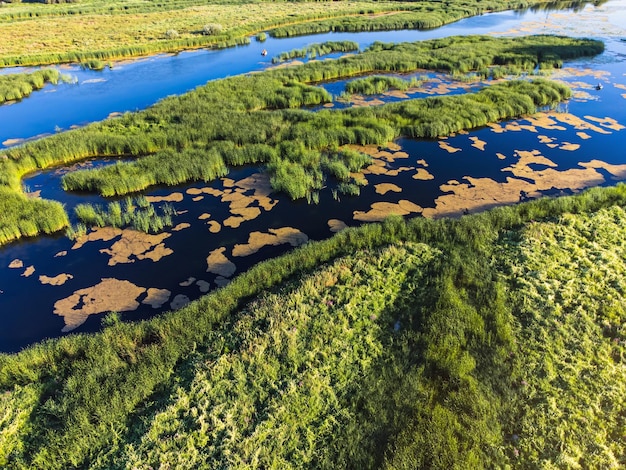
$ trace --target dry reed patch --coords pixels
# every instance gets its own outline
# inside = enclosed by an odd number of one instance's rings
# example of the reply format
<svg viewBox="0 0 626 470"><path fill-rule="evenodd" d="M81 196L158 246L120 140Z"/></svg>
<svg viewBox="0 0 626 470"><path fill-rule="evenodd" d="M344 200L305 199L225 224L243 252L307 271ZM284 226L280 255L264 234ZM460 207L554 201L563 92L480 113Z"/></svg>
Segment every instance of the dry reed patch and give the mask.
<svg viewBox="0 0 626 470"><path fill-rule="evenodd" d="M462 149L451 146L449 143L441 139L438 143L439 147L449 153L455 153L461 151L462 151Z"/></svg>
<svg viewBox="0 0 626 470"><path fill-rule="evenodd" d="M181 231L190 227L192 226L188 223L179 223L179 224L172 228L171 230L175 232Z"/></svg>
<svg viewBox="0 0 626 470"><path fill-rule="evenodd" d="M377 194L384 195L388 192L393 192L398 193L402 192L402 188L394 184L388 183L382 183L374 185L375 190Z"/></svg>
<svg viewBox="0 0 626 470"><path fill-rule="evenodd" d="M24 267L24 264L22 260L18 259L15 259L9 263L8 267L12 269L19 269Z"/></svg>
<svg viewBox="0 0 626 470"><path fill-rule="evenodd" d="M225 256L224 253L226 249L225 247L221 247L217 249L212 251L207 258L207 272L217 274L223 277L231 277L235 273L236 269L236 265Z"/></svg>
<svg viewBox="0 0 626 470"><path fill-rule="evenodd" d="M142 300L141 304L150 305L154 309L160 308L166 303L167 303L172 293L166 289L150 288L147 290L146 297Z"/></svg>
<svg viewBox="0 0 626 470"><path fill-rule="evenodd" d="M174 298L170 304L170 308L173 310L176 310L181 308L189 304L190 300L188 296L181 294L177 294Z"/></svg>
<svg viewBox="0 0 626 470"><path fill-rule="evenodd" d="M193 284L196 280L196 278L194 277L189 277L188 279L184 281L179 283L179 286L183 287L187 287Z"/></svg>
<svg viewBox="0 0 626 470"><path fill-rule="evenodd" d="M403 216L415 213L421 213L423 208L407 200L402 200L397 203L385 202L377 202L372 204L370 211L354 211L353 219L364 222L372 222L381 221L391 215L398 215Z"/></svg>
<svg viewBox="0 0 626 470"><path fill-rule="evenodd" d="M66 332L71 331L84 323L90 315L113 311L120 312L137 310L139 303L136 299L147 290L143 287L139 287L128 281L111 278L103 278L99 284L88 288L78 290L68 297L57 301L54 305L54 313L63 317L66 326L61 331Z"/></svg>
<svg viewBox="0 0 626 470"><path fill-rule="evenodd" d="M32 264L31 266L28 266L21 275L23 277L30 277L35 272L35 268Z"/></svg>
<svg viewBox="0 0 626 470"><path fill-rule="evenodd" d="M482 151L484 151L487 143L486 141L481 140L477 137L469 137L469 139L473 142L471 145L476 148Z"/></svg>
<svg viewBox="0 0 626 470"><path fill-rule="evenodd" d="M61 251L57 253L54 256L54 258L61 257L63 257L67 255L69 253L66 251Z"/></svg>
<svg viewBox="0 0 626 470"><path fill-rule="evenodd" d="M122 234L122 230L117 228L107 227L97 227L92 229L92 231L87 234L77 238L74 244L71 249L74 250L81 248L88 242L101 241L110 241L116 238Z"/></svg>
<svg viewBox="0 0 626 470"><path fill-rule="evenodd" d="M336 233L341 231L347 228L348 227L346 223L341 220L337 219L329 219L327 223L331 232Z"/></svg>
<svg viewBox="0 0 626 470"><path fill-rule="evenodd" d="M416 180L430 180L434 179L434 175L433 175L427 170L423 168L418 168L416 174L415 174L411 177Z"/></svg>
<svg viewBox="0 0 626 470"><path fill-rule="evenodd" d="M39 278L40 283L44 285L60 286L65 284L69 280L73 279L73 275L63 273L56 276L51 277L44 275L40 275Z"/></svg>
<svg viewBox="0 0 626 470"><path fill-rule="evenodd" d="M121 231L121 238L117 241L108 249L101 249L100 252L108 255L111 257L108 263L109 267L118 264L134 263L137 260L150 259L155 262L173 253L171 249L166 247L163 241L172 235L168 233L164 233L153 235L133 230L128 229Z"/></svg>
<svg viewBox="0 0 626 470"><path fill-rule="evenodd" d="M183 194L179 192L175 192L165 196L146 196L146 200L151 203L168 202L182 202L184 198Z"/></svg>
<svg viewBox="0 0 626 470"><path fill-rule="evenodd" d="M244 244L236 244L233 249L232 255L236 257L242 257L251 255L257 252L262 248L266 246L275 246L288 243L292 246L298 246L308 241L308 236L297 229L290 227L282 227L284 228L271 229L267 232L251 232L249 235L248 243Z"/></svg>
<svg viewBox="0 0 626 470"><path fill-rule="evenodd" d="M205 293L209 292L210 288L210 283L204 280L198 280L196 283L201 293Z"/></svg>

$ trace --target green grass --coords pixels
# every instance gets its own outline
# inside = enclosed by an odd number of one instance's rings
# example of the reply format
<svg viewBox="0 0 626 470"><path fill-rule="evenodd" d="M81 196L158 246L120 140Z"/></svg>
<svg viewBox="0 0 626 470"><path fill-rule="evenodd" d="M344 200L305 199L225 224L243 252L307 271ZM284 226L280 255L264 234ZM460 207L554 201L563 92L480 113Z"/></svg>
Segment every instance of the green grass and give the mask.
<svg viewBox="0 0 626 470"><path fill-rule="evenodd" d="M78 204L74 210L82 225L79 230L75 228L70 229L70 233L81 233L84 228L109 226L119 228L125 228L130 227L136 230L148 233L156 233L172 225L172 217L175 213L174 208L168 204L163 205L158 211L145 197L140 196L135 198L129 197L122 202L116 201L109 203L105 209L101 205L85 204Z"/></svg>
<svg viewBox="0 0 626 470"><path fill-rule="evenodd" d="M358 51L359 47L358 43L351 41L328 41L323 43L313 44L301 49L297 49L281 53L279 56L272 58L272 63L276 64L297 58L307 58L312 59L336 52L349 52Z"/></svg>
<svg viewBox="0 0 626 470"><path fill-rule="evenodd" d="M12 468L153 468L164 462L191 468L242 467L391 468L618 467L625 464L624 427L626 333L624 329L626 185L609 188L596 188L576 196L534 201L452 220L398 219L344 231L327 241L310 243L280 258L264 262L235 278L231 284L179 310L145 322L126 324L111 316L103 333L71 336L33 346L16 355L0 355L0 382L4 410L0 424L4 464Z"/></svg>
<svg viewBox="0 0 626 470"><path fill-rule="evenodd" d="M392 89L404 91L412 87L417 87L422 82L416 79L406 80L398 77L380 76L375 75L357 79L346 84L346 93L351 94L373 95L382 93Z"/></svg>
<svg viewBox="0 0 626 470"><path fill-rule="evenodd" d="M29 73L25 73L5 75L0 75L0 104L10 101L20 100L28 96L34 91L43 88L46 83L56 84L60 81L69 79L69 77L62 75L57 69L48 68Z"/></svg>

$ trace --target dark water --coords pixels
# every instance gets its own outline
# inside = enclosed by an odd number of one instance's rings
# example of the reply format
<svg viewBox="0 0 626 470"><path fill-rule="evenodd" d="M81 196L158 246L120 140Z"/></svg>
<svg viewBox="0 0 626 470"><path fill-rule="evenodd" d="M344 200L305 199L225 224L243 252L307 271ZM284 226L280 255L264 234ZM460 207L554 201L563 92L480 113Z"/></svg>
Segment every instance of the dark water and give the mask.
<svg viewBox="0 0 626 470"><path fill-rule="evenodd" d="M386 163L387 174L365 174L368 182L358 197L333 196L334 183L330 180L319 194L319 203L293 202L281 194L270 194L275 206L269 211L253 201L248 207L259 207L260 215L234 229L223 224L233 215L228 204L207 193L201 200L194 190L208 186L218 190L232 190L230 180L221 180L211 184L198 183L151 190L148 195L161 197L180 192L183 201L169 203L180 213L174 219L174 225L187 223L190 227L173 232L161 242L171 253L158 260L132 258L133 262L110 265L111 256L105 252L121 237L106 241L93 241L73 250L74 242L63 236L45 237L18 242L0 249L0 350L11 352L45 338L59 336L66 323L63 317L53 313L57 302L71 297L76 291L98 285L104 279L124 280L142 288L166 289L171 292L168 302L158 309L142 304L135 310L122 313L125 320L145 318L168 309L177 294L193 299L202 295L203 280L217 289L218 274L207 271L207 256L223 246L225 256L237 266L236 275L258 262L278 255L292 248L288 243L263 247L250 256L235 256L236 245L246 244L252 232L269 233L271 229L294 228L314 241L332 236L328 221L335 218L352 227L363 222L357 214L369 211L374 203L409 201L437 217L447 197L456 197L456 215L503 203L515 202L521 184L536 185L528 188L532 197L576 191L590 185L611 184L626 177L626 168L605 166L588 172L580 164L596 160L613 165L626 165L626 131L606 117L626 126L626 66L624 62L626 43L611 39L604 54L597 58L570 63L556 78L569 82L579 94L560 110L583 121L589 129L578 129L572 124L554 120L546 129L538 125L534 130L513 125L503 133L488 127L440 141L400 139L396 142L408 156ZM139 75L149 73L139 67L152 67L160 73L175 61L187 62L191 77L194 60L199 68L206 58L223 57L224 68L239 54L246 58L247 48L238 48L224 51L184 53L174 57L159 57L119 66L98 76L106 77L134 70ZM60 186L61 171L51 170L31 176L25 183L30 191L41 191L41 197L62 201L69 211L79 202L105 202L98 196L63 192ZM504 31L518 26L528 16L545 18L545 13L516 14L506 13L481 17L462 22L429 33L443 35L493 30ZM56 93L39 93L21 103L4 109L18 108L81 88L62 84ZM228 178L236 182L264 171L259 167L247 167L230 172ZM74 332L96 331L100 326L102 314L90 315ZM62 285L43 285L39 276L53 277L63 273L74 276ZM502 194L513 194L513 200L490 200L487 193L494 184ZM389 41L406 40L405 34L423 34L418 32L393 32L376 36ZM102 94L102 103L107 103L107 82L92 85L93 97ZM218 221L223 226L218 233L211 233L201 214L210 213L209 221ZM116 102L126 80L119 78L118 86L110 88L110 101ZM298 44L290 43L283 51L319 40L315 38L297 38ZM523 164L522 152L534 152L538 155L534 162ZM394 184L396 190L379 195L380 184ZM413 179L419 169L427 171L433 179ZM181 85L171 73L180 69L172 67L169 74L172 84L193 87L193 82ZM477 149L470 137L485 143L484 150ZM361 35L347 35L338 39L349 38L364 43ZM441 147L441 141L458 150L451 153ZM335 92L345 85L336 83L326 85ZM22 268L8 268L15 259L22 262ZM256 53L248 59L263 68ZM526 126L532 124L522 119L511 123ZM241 188L242 194L250 196L254 190ZM603 83L602 91L593 89L596 83ZM136 297L140 303L147 295L143 293ZM106 108L104 114L120 108ZM86 77L94 72L79 72ZM262 46L271 50L269 41ZM462 187L469 193L451 188ZM30 265L35 271L27 276Z"/></svg>

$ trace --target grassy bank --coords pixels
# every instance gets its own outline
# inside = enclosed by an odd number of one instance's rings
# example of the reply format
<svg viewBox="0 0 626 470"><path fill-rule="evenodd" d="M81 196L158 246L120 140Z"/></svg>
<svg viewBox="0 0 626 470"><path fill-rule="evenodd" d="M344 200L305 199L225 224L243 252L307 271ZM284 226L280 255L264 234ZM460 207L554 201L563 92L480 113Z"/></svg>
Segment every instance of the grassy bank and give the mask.
<svg viewBox="0 0 626 470"><path fill-rule="evenodd" d="M0 75L0 105L8 101L13 101L20 100L30 95L33 91L41 89L47 83L57 84L61 80L66 79L66 77L62 76L58 70L50 68L40 70L30 73L25 73L6 75Z"/></svg>
<svg viewBox="0 0 626 470"><path fill-rule="evenodd" d="M323 43L313 44L301 49L296 49L282 53L278 56L272 58L272 63L279 63L298 58L305 58L314 59L331 53L340 52L351 52L358 51L359 47L358 43L351 41L328 41Z"/></svg>
<svg viewBox="0 0 626 470"><path fill-rule="evenodd" d="M178 311L142 323L126 324L108 316L104 332L91 335L75 335L34 346L16 355L0 355L0 383L3 414L0 420L0 464L15 468L153 468L164 463L194 467L244 467L475 468L547 466L616 467L624 464L624 405L626 396L624 282L626 185L594 189L577 196L533 201L455 220L397 219L344 231L327 241L311 243L280 258L257 265L225 287Z"/></svg>
<svg viewBox="0 0 626 470"><path fill-rule="evenodd" d="M226 47L247 42L247 37L262 31L273 30L271 34L278 36L337 30L340 24L358 25L343 30L395 29L402 27L439 26L463 18L486 12L555 4L546 0L499 1L455 0L444 5L440 2L378 2L368 1L312 2L220 1L208 4L192 0L154 3L135 1L84 0L79 3L43 5L35 3L9 3L0 7L0 66L47 64L69 62L86 62L93 58L102 61L208 46ZM317 22L303 29L295 29L290 25ZM336 17L336 22L326 23L320 21ZM220 28L204 29L208 25L219 25ZM564 6L573 2L563 2Z"/></svg>
<svg viewBox="0 0 626 470"><path fill-rule="evenodd" d="M512 39L471 36L396 45L375 44L370 51L333 61L310 62L301 66L272 70L264 73L215 81L182 96L168 98L145 111L98 123L7 150L7 159L0 159L0 184L19 192L21 177L29 172L94 156L138 156L137 160L95 170L74 172L64 178L65 188L97 191L106 196L129 194L157 184L172 185L194 180L209 181L226 174L228 168L249 163L268 164L274 188L285 191L293 198L307 197L322 185L326 176L337 177L351 193L356 187L348 174L368 162L340 149L345 144L385 143L400 135L416 137L434 137L533 112L537 107L556 103L569 97L569 89L546 81L501 83L475 94L407 101L374 108L314 112L296 108L328 102L332 97L323 89L307 83L376 71L405 72L423 68L463 73L475 67L519 66L530 69L542 64L559 65L561 60L599 53L603 48L602 42L551 36L535 36Z"/></svg>

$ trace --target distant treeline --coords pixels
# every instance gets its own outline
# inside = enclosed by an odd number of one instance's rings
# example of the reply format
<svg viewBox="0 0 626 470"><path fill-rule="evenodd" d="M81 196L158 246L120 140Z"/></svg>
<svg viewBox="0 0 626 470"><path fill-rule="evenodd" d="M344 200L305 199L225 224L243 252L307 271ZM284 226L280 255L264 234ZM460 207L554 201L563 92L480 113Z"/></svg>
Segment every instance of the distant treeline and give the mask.
<svg viewBox="0 0 626 470"><path fill-rule="evenodd" d="M55 84L64 79L69 79L65 77L56 69L48 68L29 73L25 73L0 75L0 104L9 101L19 100L28 96L34 91L42 88L47 82Z"/></svg>
<svg viewBox="0 0 626 470"><path fill-rule="evenodd" d="M583 468L611 468L626 458L623 442L625 404L626 316L624 310L626 239L626 185L594 189L577 196L542 199L455 219L392 219L341 232L329 240L310 243L283 256L256 265L224 287L179 310L143 322L125 323L115 313L105 318L102 333L72 335L32 346L15 355L0 355L0 466L17 469L112 468L156 468L162 463L199 468L277 468L446 468L560 467L564 462Z"/></svg>
<svg viewBox="0 0 626 470"><path fill-rule="evenodd" d="M129 194L156 184L172 185L194 180L211 180L226 174L229 167L252 163L267 163L273 187L285 191L293 198L305 197L321 187L326 176L331 175L345 180L347 191L354 192L349 173L367 162L349 155L339 147L347 144L383 144L400 135L415 137L434 137L533 112L537 107L555 103L567 98L571 92L565 86L543 80L502 83L469 95L412 100L371 108L313 112L296 108L328 102L332 97L323 89L305 83L325 79L345 77L375 71L399 72L426 68L453 71L498 64L516 64L533 67L547 57L549 64L557 65L562 53L564 58L595 54L603 48L602 42L551 36L538 36L510 39L482 37L451 38L404 45L375 45L371 51L333 61L324 61L212 82L183 96L167 98L147 110L53 136L6 151L7 159L0 159L0 183L19 191L21 177L31 171L95 156L137 156L143 158L99 169L73 172L64 178L64 188L96 191L106 196ZM490 60L480 60L480 51L487 55ZM463 54L467 48L477 52Z"/></svg>

